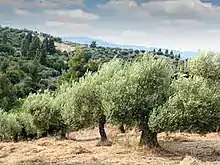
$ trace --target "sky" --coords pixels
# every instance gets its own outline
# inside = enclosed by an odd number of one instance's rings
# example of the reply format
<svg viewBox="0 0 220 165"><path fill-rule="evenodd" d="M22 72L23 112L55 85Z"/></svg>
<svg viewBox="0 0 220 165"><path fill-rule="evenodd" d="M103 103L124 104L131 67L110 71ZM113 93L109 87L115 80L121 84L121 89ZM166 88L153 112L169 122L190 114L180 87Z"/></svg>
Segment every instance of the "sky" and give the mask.
<svg viewBox="0 0 220 165"><path fill-rule="evenodd" d="M49 33L53 35L62 37L81 36L91 37L119 44L133 44L147 46L153 46L165 48L192 51L200 49L220 51L220 0L0 0L0 24L14 27L31 29Z"/></svg>

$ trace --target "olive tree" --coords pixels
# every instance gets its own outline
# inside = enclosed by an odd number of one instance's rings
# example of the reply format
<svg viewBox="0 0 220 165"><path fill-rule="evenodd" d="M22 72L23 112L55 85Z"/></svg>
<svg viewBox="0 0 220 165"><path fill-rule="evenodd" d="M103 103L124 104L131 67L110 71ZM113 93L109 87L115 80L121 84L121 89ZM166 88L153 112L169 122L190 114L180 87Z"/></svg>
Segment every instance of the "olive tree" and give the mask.
<svg viewBox="0 0 220 165"><path fill-rule="evenodd" d="M104 143L108 141L104 126L106 123L106 116L109 114L105 110L100 91L100 86L107 81L110 81L111 77L121 69L122 65L122 61L118 60L115 60L103 65L96 73L86 72L85 76L80 78L78 82L74 81L70 84L63 84L59 89L57 93L55 98L56 106L60 107L62 116L67 126L68 125L70 130L76 130L84 128L89 127L98 123L99 127L99 131L101 138L101 144L103 143L105 145L110 143Z"/></svg>
<svg viewBox="0 0 220 165"><path fill-rule="evenodd" d="M47 90L43 92L39 91L38 93L34 94L30 94L24 102L23 106L22 104L22 109L27 113L31 114L33 116L33 120L34 124L37 128L37 132L39 136L45 136L53 134L60 132L62 133L65 131L66 127L62 118L60 111L60 109L55 106L56 104L54 97L54 93L52 93Z"/></svg>
<svg viewBox="0 0 220 165"><path fill-rule="evenodd" d="M12 140L17 141L19 140L31 138L32 139L36 133L36 128L33 122L33 117L31 114L24 112L14 112L13 110L10 112L4 112L1 108L0 111L0 139L5 140Z"/></svg>
<svg viewBox="0 0 220 165"><path fill-rule="evenodd" d="M89 78L91 78L94 85L94 87L99 95L99 96L101 100L102 107L104 111L104 119L103 121L111 123L113 120L110 119L111 113L111 111L109 111L108 103L107 102L111 100L105 99L104 100L105 95L102 94L105 93L109 93L110 88L104 91L103 90L103 86L108 87L104 85L110 83L111 83L111 78L118 74L123 74L126 63L122 60L114 58L114 59L109 62L103 64L99 70L94 74ZM117 122L120 124L119 129L122 132L120 133L125 133L124 125L122 124L126 123L122 120L119 121L121 122ZM101 126L100 123L99 125ZM104 123L103 124L104 126Z"/></svg>
<svg viewBox="0 0 220 165"><path fill-rule="evenodd" d="M219 81L220 77L220 55L216 53L209 52L203 51L201 51L198 56L189 61L189 71L190 71L192 75L202 76L203 78L207 79L212 82L211 83Z"/></svg>
<svg viewBox="0 0 220 165"><path fill-rule="evenodd" d="M37 128L35 124L34 123L34 116L31 115L31 114L24 111L19 111L21 112L13 112L13 114L21 128L19 134L19 139L26 139L24 140L32 139L37 137Z"/></svg>
<svg viewBox="0 0 220 165"><path fill-rule="evenodd" d="M88 81L82 81L82 80L79 82L75 82L70 86L67 85L62 87L61 88L55 99L56 103L61 109L61 113L64 120L67 125L68 125L69 129L75 130L76 131L80 129L92 126L96 121L97 117L96 115L100 113L99 111L100 105L99 98Z"/></svg>
<svg viewBox="0 0 220 165"><path fill-rule="evenodd" d="M160 58L156 59L150 55L145 55L136 61L124 64L122 69L115 74L110 80L102 84L102 89L101 87L103 102L105 107L109 113L111 120L118 122L125 122L129 124L134 125L138 124L141 131L140 146L146 146L150 148L159 146L157 139L157 133L151 130L148 123L152 110L164 104L170 95L170 90L169 90L172 79L173 69L172 65L165 59Z"/></svg>
<svg viewBox="0 0 220 165"><path fill-rule="evenodd" d="M165 104L157 109L155 109L150 117L150 128L156 132L171 131L180 131L192 133L204 133L213 132L218 130L220 125L220 94L214 86L210 86L207 80L201 77L194 76L193 78L182 78L177 80L172 83L172 87L173 93L172 95Z"/></svg>

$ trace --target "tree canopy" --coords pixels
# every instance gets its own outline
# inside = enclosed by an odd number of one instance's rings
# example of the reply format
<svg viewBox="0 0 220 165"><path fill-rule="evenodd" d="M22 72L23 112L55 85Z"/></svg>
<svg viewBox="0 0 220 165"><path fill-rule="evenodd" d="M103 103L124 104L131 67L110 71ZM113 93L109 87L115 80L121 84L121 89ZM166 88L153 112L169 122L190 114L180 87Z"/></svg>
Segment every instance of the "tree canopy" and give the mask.
<svg viewBox="0 0 220 165"><path fill-rule="evenodd" d="M64 43L59 37L57 38L48 34L31 31L26 29L22 30L5 27L0 27L0 139L15 140L44 137L48 135L54 135L59 134L63 137L67 131L74 131L96 125L98 126L101 139L101 144L110 145L105 129L105 123L120 124L124 124L132 126L138 126L141 132L140 143L141 146L158 147L157 134L161 132L173 132L177 131L203 133L218 131L220 126L220 94L219 90L220 68L220 54L200 52L199 56L190 60L181 60L180 55L168 50L164 52L160 49L151 51L114 48L107 48L96 45L96 42L91 43L90 47L79 45L79 48L75 46L73 51L69 52L59 50L56 46L57 42Z"/></svg>

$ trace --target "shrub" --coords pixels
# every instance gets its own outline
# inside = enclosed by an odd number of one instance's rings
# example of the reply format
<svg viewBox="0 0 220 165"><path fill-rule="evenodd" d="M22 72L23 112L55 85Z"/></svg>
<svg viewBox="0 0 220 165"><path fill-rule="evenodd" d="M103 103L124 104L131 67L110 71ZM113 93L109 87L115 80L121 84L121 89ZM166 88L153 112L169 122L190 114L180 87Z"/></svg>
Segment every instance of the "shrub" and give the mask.
<svg viewBox="0 0 220 165"><path fill-rule="evenodd" d="M15 52L15 50L12 46L4 44L0 44L0 52L8 53L9 54L13 55Z"/></svg>
<svg viewBox="0 0 220 165"><path fill-rule="evenodd" d="M33 117L31 114L24 112L19 111L5 112L2 110L0 110L0 138L3 140L13 140L17 141L23 139L31 138L36 137L36 128L33 122Z"/></svg>
<svg viewBox="0 0 220 165"><path fill-rule="evenodd" d="M62 116L65 122L69 127L69 129L76 130L88 127L93 125L99 123L100 134L101 136L101 141L107 140L106 133L105 135L104 125L106 121L106 115L108 116L109 113L106 110L104 102L102 102L102 96L100 92L100 86L107 81L109 81L114 74L119 71L122 66L123 62L118 60L114 60L106 64L105 64L95 73L87 72L84 77L80 78L78 82L74 82L70 85L64 84L60 87L57 93L55 98L56 106L60 107Z"/></svg>
<svg viewBox="0 0 220 165"><path fill-rule="evenodd" d="M24 112L19 112L15 113L15 115L16 119L19 124L21 128L19 135L19 139L21 139L36 138L37 136L37 128L34 124L34 118L30 113Z"/></svg>
<svg viewBox="0 0 220 165"><path fill-rule="evenodd" d="M22 107L25 111L25 112L29 113L34 116L33 117L34 125L37 127L38 135L43 136L45 136L49 134L53 134L58 132L60 131L64 131L65 129L64 123L61 116L60 111L60 109L57 109L55 105L54 107L54 94L47 90L42 93L38 92L37 94L30 94L26 100L25 101Z"/></svg>
<svg viewBox="0 0 220 165"><path fill-rule="evenodd" d="M12 140L17 138L19 133L20 133L21 129L20 125L19 124L16 119L16 117L12 114L7 114L9 113L2 111L4 110L0 110L0 135L1 139L8 140Z"/></svg>
<svg viewBox="0 0 220 165"><path fill-rule="evenodd" d="M63 93L58 94L56 98L55 97L56 103L57 105L61 106L61 113L63 118L65 122L69 127L69 129L76 130L88 127L95 124L98 120L97 118L100 110L100 103L99 98L91 85L87 81L83 81L78 83L74 83L71 88L66 88L69 90L67 90Z"/></svg>

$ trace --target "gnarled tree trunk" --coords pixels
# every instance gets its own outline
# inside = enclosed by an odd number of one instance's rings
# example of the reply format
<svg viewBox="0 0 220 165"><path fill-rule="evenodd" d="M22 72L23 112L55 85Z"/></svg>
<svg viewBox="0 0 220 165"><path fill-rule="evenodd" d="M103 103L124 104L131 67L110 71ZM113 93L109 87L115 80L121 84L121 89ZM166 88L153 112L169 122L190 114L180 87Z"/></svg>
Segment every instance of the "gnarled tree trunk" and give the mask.
<svg viewBox="0 0 220 165"><path fill-rule="evenodd" d="M106 142L108 140L107 137L105 130L104 126L105 127L106 120L106 116L105 115L101 115L99 121L99 131L101 138L101 142Z"/></svg>
<svg viewBox="0 0 220 165"><path fill-rule="evenodd" d="M120 132L124 134L125 133L126 133L125 129L123 124L122 123L119 127Z"/></svg>
<svg viewBox="0 0 220 165"><path fill-rule="evenodd" d="M149 148L155 148L160 147L160 146L157 139L157 133L153 132L149 129L148 122L147 120L142 119L142 120L140 124L141 136L139 144L139 146L145 146Z"/></svg>
<svg viewBox="0 0 220 165"><path fill-rule="evenodd" d="M96 145L98 146L111 146L112 144L113 143L109 142L105 131L106 117L104 114L100 116L99 121L99 132L101 137L101 141Z"/></svg>
<svg viewBox="0 0 220 165"><path fill-rule="evenodd" d="M61 131L60 138L63 139L68 139L66 137L66 133L63 131Z"/></svg>

